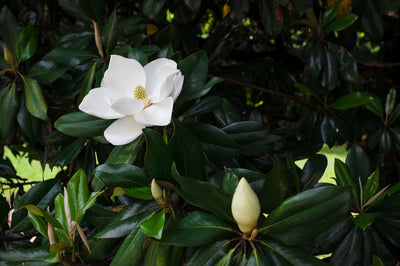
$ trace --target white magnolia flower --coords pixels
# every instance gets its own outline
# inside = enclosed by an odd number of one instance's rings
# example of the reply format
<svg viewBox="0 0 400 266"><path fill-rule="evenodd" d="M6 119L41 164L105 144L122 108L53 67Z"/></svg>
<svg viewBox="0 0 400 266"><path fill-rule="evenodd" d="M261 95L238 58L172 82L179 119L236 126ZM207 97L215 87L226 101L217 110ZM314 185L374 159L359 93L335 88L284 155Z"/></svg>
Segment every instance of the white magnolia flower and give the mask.
<svg viewBox="0 0 400 266"><path fill-rule="evenodd" d="M233 217L238 225L240 230L244 233L248 233L252 232L255 228L260 214L260 205L259 200L256 194L250 186L246 179L243 177L239 182L232 199L231 209Z"/></svg>
<svg viewBox="0 0 400 266"><path fill-rule="evenodd" d="M177 66L176 62L172 60L164 58L157 59L142 67L138 61L120 56L116 55L112 55L110 61L109 66L103 77L100 88L94 88L86 95L79 106L79 110L94 116L105 119L118 119L105 130L104 135L107 140L114 145L123 145L133 141L142 133L142 129L148 126L163 126L168 125L171 121L172 111L174 102L181 92L184 78Z"/></svg>

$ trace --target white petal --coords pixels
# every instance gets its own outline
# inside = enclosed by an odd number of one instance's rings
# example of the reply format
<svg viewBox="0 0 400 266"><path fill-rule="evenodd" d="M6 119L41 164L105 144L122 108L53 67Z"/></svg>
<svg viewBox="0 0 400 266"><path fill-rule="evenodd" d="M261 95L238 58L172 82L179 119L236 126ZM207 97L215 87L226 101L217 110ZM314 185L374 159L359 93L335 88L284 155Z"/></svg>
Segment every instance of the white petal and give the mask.
<svg viewBox="0 0 400 266"><path fill-rule="evenodd" d="M112 55L110 61L109 66L104 75L101 85L102 87L111 88L115 91L122 96L133 96L133 91L137 86L141 86L145 88L146 82L146 75L144 69L139 62L133 59L125 58L121 56L117 55Z"/></svg>
<svg viewBox="0 0 400 266"><path fill-rule="evenodd" d="M144 124L149 126L152 125L163 126L168 125L171 121L172 111L173 105L173 101L172 97L167 97L163 102L155 104L153 104L147 108L143 109L142 111L135 115L134 116L136 121L137 121Z"/></svg>
<svg viewBox="0 0 400 266"><path fill-rule="evenodd" d="M149 63L144 67L146 74L146 89L149 95L150 100L155 103L163 101L167 96L169 96L173 88L173 82L175 74L178 72L176 62L172 60L164 58L160 58Z"/></svg>
<svg viewBox="0 0 400 266"><path fill-rule="evenodd" d="M125 98L120 98L115 101L111 105L113 109L122 114L127 115L131 115L139 113L144 107L144 104L140 101L132 97L123 97Z"/></svg>
<svg viewBox="0 0 400 266"><path fill-rule="evenodd" d="M120 118L125 116L114 110L110 104L116 100L116 96L111 92L113 91L106 88L95 88L91 90L84 98L79 106L80 110L91 115L105 119L111 119Z"/></svg>
<svg viewBox="0 0 400 266"><path fill-rule="evenodd" d="M126 116L120 119L119 119L114 122L105 130L104 135L108 142L114 145L123 145L131 142L141 135L142 130L145 126L135 121L135 119L131 116Z"/></svg>
<svg viewBox="0 0 400 266"><path fill-rule="evenodd" d="M174 86L173 90L171 94L171 96L175 102L182 90L184 80L184 76L182 75L180 71L177 73L174 82Z"/></svg>

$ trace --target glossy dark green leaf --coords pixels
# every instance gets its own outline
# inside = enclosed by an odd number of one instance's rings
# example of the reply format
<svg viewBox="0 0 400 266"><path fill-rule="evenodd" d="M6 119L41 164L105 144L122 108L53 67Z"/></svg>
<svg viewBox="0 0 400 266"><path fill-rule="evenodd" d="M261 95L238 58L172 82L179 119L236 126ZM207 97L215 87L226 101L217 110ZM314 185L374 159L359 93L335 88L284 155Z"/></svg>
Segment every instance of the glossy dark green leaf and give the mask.
<svg viewBox="0 0 400 266"><path fill-rule="evenodd" d="M182 264L183 248L181 247L169 245L156 241L152 241L148 248L146 250L146 254L143 261L142 266L150 266L154 265L163 266L178 266Z"/></svg>
<svg viewBox="0 0 400 266"><path fill-rule="evenodd" d="M148 62L148 58L147 54L140 49L138 48L134 48L129 52L128 57L136 60L143 66L147 64Z"/></svg>
<svg viewBox="0 0 400 266"><path fill-rule="evenodd" d="M239 180L238 176L232 171L229 169L227 169L223 178L222 184L222 188L228 195L233 196L234 193L238 184Z"/></svg>
<svg viewBox="0 0 400 266"><path fill-rule="evenodd" d="M337 49L335 49L339 47L333 46L328 47L324 47L323 51L322 51L324 59L324 63L322 66L322 71L321 84L325 89L332 89L337 85L339 72L338 71L338 65L336 53L337 53Z"/></svg>
<svg viewBox="0 0 400 266"><path fill-rule="evenodd" d="M38 82L42 84L47 85L53 82L64 74L68 69L69 68L65 67L58 66L55 62L43 60L39 61L32 66L29 71L29 77L34 79L38 81Z"/></svg>
<svg viewBox="0 0 400 266"><path fill-rule="evenodd" d="M330 24L329 23L325 29L326 32L333 31L340 31L345 29L351 26L358 18L358 16L354 14L342 14L341 16L333 21Z"/></svg>
<svg viewBox="0 0 400 266"><path fill-rule="evenodd" d="M257 249L253 249L247 261L246 266L250 266L257 265L255 266L268 265L272 265L272 263L270 259L266 256L265 257L264 253Z"/></svg>
<svg viewBox="0 0 400 266"><path fill-rule="evenodd" d="M83 217L78 220L76 220L78 213L86 204L89 198L89 192L86 175L82 170L78 170L72 177L68 183L67 188L69 207L70 207L71 219L79 223Z"/></svg>
<svg viewBox="0 0 400 266"><path fill-rule="evenodd" d="M381 152L385 155L387 155L389 152L392 146L392 138L390 132L386 129L388 128L384 128L381 135L380 134L379 143L379 148Z"/></svg>
<svg viewBox="0 0 400 266"><path fill-rule="evenodd" d="M378 96L371 94L370 95L372 99L372 100L364 105L365 109L366 108L375 114L380 117L382 117L384 113L383 107L381 99Z"/></svg>
<svg viewBox="0 0 400 266"><path fill-rule="evenodd" d="M198 8L199 9L201 2L201 0L184 0L185 4L194 12L197 12Z"/></svg>
<svg viewBox="0 0 400 266"><path fill-rule="evenodd" d="M84 97L88 94L89 90L93 87L95 74L97 62L95 62L88 71L83 80L80 88L80 92L77 101L77 107L81 103Z"/></svg>
<svg viewBox="0 0 400 266"><path fill-rule="evenodd" d="M234 258L233 258L235 254L235 249L230 249L221 259L217 261L215 265L218 266L224 266L231 265L233 262Z"/></svg>
<svg viewBox="0 0 400 266"><path fill-rule="evenodd" d="M361 213L355 217L354 218L353 220L356 225L364 231L373 223L376 217L374 214L366 213Z"/></svg>
<svg viewBox="0 0 400 266"><path fill-rule="evenodd" d="M157 239L161 239L164 227L165 219L165 214L163 211L159 211L148 219L144 221L140 224L141 230L149 237L153 237Z"/></svg>
<svg viewBox="0 0 400 266"><path fill-rule="evenodd" d="M337 184L340 186L351 186L352 188L352 198L353 202L356 206L360 206L360 188L358 180L357 180L353 177L351 172L348 166L337 158L335 158L334 168Z"/></svg>
<svg viewBox="0 0 400 266"><path fill-rule="evenodd" d="M279 206L269 214L266 220L259 228L260 232L273 238L286 245L296 245L312 238L323 232L342 219L346 215L350 208L351 192L350 188L345 188L330 186L326 186L307 190L289 198L282 202Z"/></svg>
<svg viewBox="0 0 400 266"><path fill-rule="evenodd" d="M321 22L321 28L325 28L335 17L339 9L339 6L340 2L338 1L336 2L325 10L322 15Z"/></svg>
<svg viewBox="0 0 400 266"><path fill-rule="evenodd" d="M146 200L152 200L154 199L151 193L151 189L150 186L146 186L148 187L129 188L124 188L122 189L129 197Z"/></svg>
<svg viewBox="0 0 400 266"><path fill-rule="evenodd" d="M0 196L0 224L8 217L8 213L10 209L10 208L6 199L2 196Z"/></svg>
<svg viewBox="0 0 400 266"><path fill-rule="evenodd" d="M240 117L232 105L225 99L223 99L223 101L222 105L213 112L216 119L220 125L221 126L225 126L235 122L239 122L240 121Z"/></svg>
<svg viewBox="0 0 400 266"><path fill-rule="evenodd" d="M333 253L331 259L331 264L339 266L340 265L356 265L360 263L362 259L362 251L363 241L362 230L356 226L354 227L341 242Z"/></svg>
<svg viewBox="0 0 400 266"><path fill-rule="evenodd" d="M5 25L2 27L0 27L0 35L3 41L7 46L10 51L15 55L16 54L15 47L19 34L19 26L17 21L15 17L10 10L6 5L4 5L0 12L0 25Z"/></svg>
<svg viewBox="0 0 400 266"><path fill-rule="evenodd" d="M47 105L46 100L45 100L41 89L37 81L28 77L21 75L22 80L23 78L24 85L26 104L27 110L34 116L42 120L46 121L47 119Z"/></svg>
<svg viewBox="0 0 400 266"><path fill-rule="evenodd" d="M104 130L115 120L106 120L87 114L83 112L75 112L71 113L65 115L61 117L56 121L54 125L56 129L65 134L77 137L91 137L103 135Z"/></svg>
<svg viewBox="0 0 400 266"><path fill-rule="evenodd" d="M53 164L63 167L65 166L71 162L78 156L82 149L87 139L81 138L77 140L68 145L67 147L62 150L53 158L52 163Z"/></svg>
<svg viewBox="0 0 400 266"><path fill-rule="evenodd" d="M194 90L186 99L193 99L201 97L205 95L212 89L214 85L222 82L223 80L223 79L216 77L212 77L212 78L208 80L206 84L205 84L199 88L197 88L195 92Z"/></svg>
<svg viewBox="0 0 400 266"><path fill-rule="evenodd" d="M56 47L60 47L74 49L83 49L88 46L89 42L93 40L94 36L93 31L85 31L83 32L79 32L66 34L59 37L56 41L55 45Z"/></svg>
<svg viewBox="0 0 400 266"><path fill-rule="evenodd" d="M171 43L166 45L162 47L161 47L157 54L157 58L170 58L174 55L174 51Z"/></svg>
<svg viewBox="0 0 400 266"><path fill-rule="evenodd" d="M190 257L186 263L186 265L191 266L203 265L206 266L211 266L215 265L216 262L228 252L228 246L231 242L227 240L220 240L208 245L204 245L196 249L195 253Z"/></svg>
<svg viewBox="0 0 400 266"><path fill-rule="evenodd" d="M46 221L42 218L38 216L34 215L30 212L28 212L28 217L30 221L33 225L35 229L36 230L43 236L47 239L48 239L48 226Z"/></svg>
<svg viewBox="0 0 400 266"><path fill-rule="evenodd" d="M243 148L228 135L222 130L212 125L203 123L196 123L196 124L189 126L195 136L202 142L203 148L208 158L212 161L216 161L225 159L233 157L239 155Z"/></svg>
<svg viewBox="0 0 400 266"><path fill-rule="evenodd" d="M322 141L328 145L330 147L332 147L334 144L336 137L336 128L334 124L334 122L328 114L325 114L323 118L322 119L320 126L320 132L322 139Z"/></svg>
<svg viewBox="0 0 400 266"><path fill-rule="evenodd" d="M36 138L37 135L39 130L40 120L30 114L26 107L26 104L25 97L22 97L20 103L20 107L17 116L17 120L19 125L22 129L25 134L32 140Z"/></svg>
<svg viewBox="0 0 400 266"><path fill-rule="evenodd" d="M288 192L288 178L286 174L286 170L284 166L280 160L275 156L274 167L266 176L264 185L258 193L260 201L261 206L261 210L266 213L268 213L279 205L286 196Z"/></svg>
<svg viewBox="0 0 400 266"><path fill-rule="evenodd" d="M358 81L358 73L356 61L352 54L347 50L343 48L343 49L339 51L338 58L339 73L342 79L343 79L350 82L357 83Z"/></svg>
<svg viewBox="0 0 400 266"><path fill-rule="evenodd" d="M271 261L271 265L327 265L315 257L311 255L303 249L299 247L289 247L271 239L260 241L267 258Z"/></svg>
<svg viewBox="0 0 400 266"><path fill-rule="evenodd" d="M190 178L183 177L178 173L174 163L172 170L172 174L175 180L179 183L180 187L179 186L178 191L182 197L193 205L206 208L211 212L216 215L226 220L232 220L231 211L231 199L223 194L221 190L216 187L208 182L205 182Z"/></svg>
<svg viewBox="0 0 400 266"><path fill-rule="evenodd" d="M316 184L320 179L324 173L327 166L327 158L323 155L319 154L315 154L311 156L310 156L305 165L304 166L300 180L301 181L302 189L305 190L310 188Z"/></svg>
<svg viewBox="0 0 400 266"><path fill-rule="evenodd" d="M372 258L373 264L373 266L383 266L385 265L381 259L377 256L374 254Z"/></svg>
<svg viewBox="0 0 400 266"><path fill-rule="evenodd" d="M133 228L133 229L126 238L118 250L112 261L110 265L112 266L127 265L135 265L140 259L143 252L143 244L147 237L141 229L139 225Z"/></svg>
<svg viewBox="0 0 400 266"><path fill-rule="evenodd" d="M210 243L220 236L224 234L228 233L232 230L225 222L213 215L206 213L198 211L194 211L180 220L169 226L164 232L161 241L165 243L181 246L191 247L196 246L205 245Z"/></svg>
<svg viewBox="0 0 400 266"><path fill-rule="evenodd" d="M179 61L178 67L182 72L184 76L184 82L182 90L179 98L186 98L190 99L202 96L201 94L203 93L202 87L205 83L208 71L208 59L207 55L205 51L200 51L185 58L180 62Z"/></svg>
<svg viewBox="0 0 400 266"><path fill-rule="evenodd" d="M106 226L99 232L94 236L97 238L119 238L124 237L130 233L134 228L139 227L140 223L144 221L157 209L161 206L155 201L147 201L135 200L135 203L125 207L120 214L119 214Z"/></svg>
<svg viewBox="0 0 400 266"><path fill-rule="evenodd" d="M48 248L40 247L39 248L25 249L15 249L4 251L5 250L0 250L0 261L7 262L20 262L17 264L21 265L25 262L33 261L42 260L49 255L49 253Z"/></svg>
<svg viewBox="0 0 400 266"><path fill-rule="evenodd" d="M307 69L311 74L314 77L318 77L318 76L322 69L324 62L324 49L321 43L317 40L312 40L314 41L310 41L305 47L304 50Z"/></svg>
<svg viewBox="0 0 400 266"><path fill-rule="evenodd" d="M121 34L126 35L143 34L147 33L146 32L146 27L147 25L144 19L138 16L132 16L118 21L119 31Z"/></svg>
<svg viewBox="0 0 400 266"><path fill-rule="evenodd" d="M14 127L15 123L15 119L17 114L18 108L17 88L15 83L11 83L13 84L9 87L5 87L0 90L0 121L1 125L0 130L0 140L6 140L13 132Z"/></svg>
<svg viewBox="0 0 400 266"><path fill-rule="evenodd" d="M391 88L389 92L386 97L385 106L385 112L388 116L389 115L392 113L396 106L396 90L395 88Z"/></svg>
<svg viewBox="0 0 400 266"><path fill-rule="evenodd" d="M116 9L114 9L107 21L107 22L103 29L102 34L105 51L108 55L114 47L116 43L118 36L118 24L117 20Z"/></svg>
<svg viewBox="0 0 400 266"><path fill-rule="evenodd" d="M346 160L345 162L349 169L353 177L357 178L356 182L358 185L358 178L360 178L363 185L364 184L365 184L368 177L371 173L371 163L369 158L362 148L356 144L354 144L350 149L347 155Z"/></svg>
<svg viewBox="0 0 400 266"><path fill-rule="evenodd" d="M151 182L151 180L142 169L136 166L127 164L102 164L95 168L94 175L98 177L106 187L112 188L119 187L125 187L127 188L148 186Z"/></svg>
<svg viewBox="0 0 400 266"><path fill-rule="evenodd" d="M152 0L145 0L143 3L143 14L147 17L151 19L153 18L160 12L163 7L165 3L164 1Z"/></svg>
<svg viewBox="0 0 400 266"><path fill-rule="evenodd" d="M155 131L150 129L143 129L143 133L145 137L146 141L146 151L144 163L146 168L146 170L150 177L158 180L162 180L167 181L171 180L171 169L173 161L171 153L167 145L164 141L161 135Z"/></svg>
<svg viewBox="0 0 400 266"><path fill-rule="evenodd" d="M359 92L354 92L343 96L335 101L331 106L333 108L341 110L344 110L357 107L365 104L368 103L374 99L368 94L366 94Z"/></svg>
<svg viewBox="0 0 400 266"><path fill-rule="evenodd" d="M364 205L370 199L371 199L373 195L375 195L379 186L379 171L378 169L371 173L370 175L367 179L363 188L363 197Z"/></svg>
<svg viewBox="0 0 400 266"><path fill-rule="evenodd" d="M90 245L91 252L89 253L86 248L83 247L80 252L80 255L85 262L86 263L95 263L101 261L107 260L107 258L109 254L118 243L119 239L114 239L111 238L107 239L88 239L89 247Z"/></svg>
<svg viewBox="0 0 400 266"><path fill-rule="evenodd" d="M89 24L93 18L97 22L103 21L104 17L104 10L105 4L103 0L95 1L97 0L58 0L58 3L67 14L79 20L81 20Z"/></svg>
<svg viewBox="0 0 400 266"><path fill-rule="evenodd" d="M360 28L371 40L376 41L380 41L384 33L384 22L380 11L378 7L376 2L372 0L365 0L363 6L361 19L360 17Z"/></svg>
<svg viewBox="0 0 400 266"><path fill-rule="evenodd" d="M140 152L144 141L144 137L142 135L132 142L125 145L123 145L115 146L108 157L105 163L108 164L132 164L135 160Z"/></svg>
<svg viewBox="0 0 400 266"><path fill-rule="evenodd" d="M218 96L209 96L202 99L197 103L192 106L185 114L186 117L195 116L197 116L205 114L212 112L222 104L222 98Z"/></svg>
<svg viewBox="0 0 400 266"><path fill-rule="evenodd" d="M277 3L270 1L259 1L258 9L259 11L259 15L261 19L261 21L266 31L270 34L275 35L279 33L281 29L282 25L282 21L278 20L276 15Z"/></svg>
<svg viewBox="0 0 400 266"><path fill-rule="evenodd" d="M169 145L175 163L178 170L183 176L202 180L204 179L205 159L204 153L201 144L198 139L194 137L192 133L187 129L183 123L176 119L173 119L174 133Z"/></svg>
<svg viewBox="0 0 400 266"><path fill-rule="evenodd" d="M22 62L32 57L36 50L38 45L34 27L32 24L29 24L21 33L18 37L17 41L15 45L16 54L18 62Z"/></svg>
<svg viewBox="0 0 400 266"><path fill-rule="evenodd" d="M241 144L245 144L253 142L261 139L267 135L268 131L268 129L263 125L257 122L253 121L241 121L243 122L238 122L232 123L222 128L222 130L226 132L228 134L236 141Z"/></svg>
<svg viewBox="0 0 400 266"><path fill-rule="evenodd" d="M43 57L43 60L47 61L51 61L62 67L71 67L82 64L83 63L91 59L96 58L96 55L89 51L83 50L74 50L66 48L56 47L58 48L56 48L52 50Z"/></svg>

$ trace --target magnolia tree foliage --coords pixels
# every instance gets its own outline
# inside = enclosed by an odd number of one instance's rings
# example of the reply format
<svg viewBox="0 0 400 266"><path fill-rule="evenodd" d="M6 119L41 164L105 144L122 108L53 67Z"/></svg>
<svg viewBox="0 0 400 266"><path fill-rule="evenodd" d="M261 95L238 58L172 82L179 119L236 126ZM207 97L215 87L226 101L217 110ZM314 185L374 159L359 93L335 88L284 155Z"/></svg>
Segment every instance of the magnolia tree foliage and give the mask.
<svg viewBox="0 0 400 266"><path fill-rule="evenodd" d="M44 165L59 166L61 170L55 178L32 184L28 176L19 176L8 158L0 157L1 190L11 192L0 196L0 265L28 264L100 265L395 265L400 259L400 202L399 189L400 112L397 98L399 79L399 3L394 0L313 1L309 0L172 0L118 1L96 0L20 1L1 1L0 20L1 53L0 70L0 144L16 153L22 153ZM327 164L327 157L317 153L325 143L329 147L345 143L349 149L346 161L335 159L333 184L319 182ZM302 170L293 162L299 159L308 159Z"/></svg>

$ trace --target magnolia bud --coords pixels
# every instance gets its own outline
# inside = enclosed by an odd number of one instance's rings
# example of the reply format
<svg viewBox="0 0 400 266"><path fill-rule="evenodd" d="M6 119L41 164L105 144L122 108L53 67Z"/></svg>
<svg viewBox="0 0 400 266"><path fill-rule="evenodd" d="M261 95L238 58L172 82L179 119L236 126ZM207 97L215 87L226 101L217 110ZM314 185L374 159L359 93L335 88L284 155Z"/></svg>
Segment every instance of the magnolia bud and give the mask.
<svg viewBox="0 0 400 266"><path fill-rule="evenodd" d="M100 28L97 22L93 20L92 21L94 27L94 31L95 43L98 50L99 55L103 58L104 58L103 48L102 43L101 33Z"/></svg>
<svg viewBox="0 0 400 266"><path fill-rule="evenodd" d="M232 199L231 209L233 217L238 225L240 230L244 233L249 233L253 231L257 224L258 219L260 214L260 204L257 196L250 186L244 176L239 182Z"/></svg>
<svg viewBox="0 0 400 266"><path fill-rule="evenodd" d="M158 184L155 179L153 179L151 185L151 192L153 197L160 205L164 205L166 203L163 191L162 190Z"/></svg>

